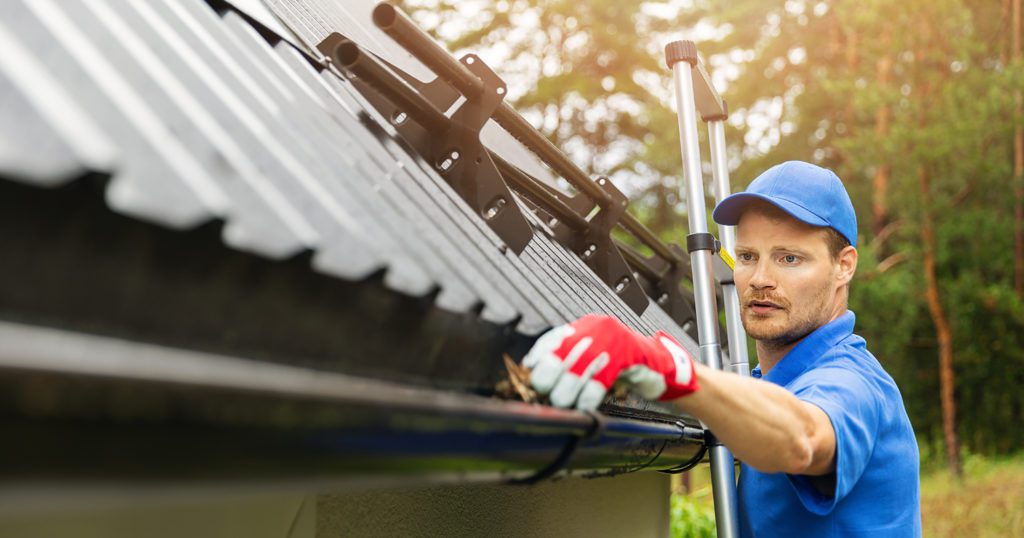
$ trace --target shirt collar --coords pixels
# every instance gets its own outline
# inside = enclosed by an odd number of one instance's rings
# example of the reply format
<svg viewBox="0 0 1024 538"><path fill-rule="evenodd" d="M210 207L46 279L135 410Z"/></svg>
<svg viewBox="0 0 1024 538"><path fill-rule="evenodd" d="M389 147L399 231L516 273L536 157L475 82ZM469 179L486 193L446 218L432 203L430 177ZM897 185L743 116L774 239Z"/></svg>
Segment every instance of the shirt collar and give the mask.
<svg viewBox="0 0 1024 538"><path fill-rule="evenodd" d="M848 310L841 316L817 329L801 341L782 358L766 375L761 373L760 364L751 371L751 375L756 378L763 378L781 386L785 386L798 376L813 366L832 348L841 341L852 334L855 323L855 314Z"/></svg>

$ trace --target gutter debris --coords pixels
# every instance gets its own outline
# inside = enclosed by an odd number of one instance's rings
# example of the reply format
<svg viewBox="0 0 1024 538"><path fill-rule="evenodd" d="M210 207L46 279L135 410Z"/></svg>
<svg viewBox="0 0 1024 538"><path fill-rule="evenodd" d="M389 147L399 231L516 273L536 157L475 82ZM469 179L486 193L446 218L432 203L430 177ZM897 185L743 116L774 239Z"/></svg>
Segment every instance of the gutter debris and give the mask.
<svg viewBox="0 0 1024 538"><path fill-rule="evenodd" d="M531 369L518 363L507 354L502 354L503 362L508 376L495 384L494 397L504 400L510 400L549 405L550 401L547 395L542 395L532 388L530 381ZM615 381L605 400L611 399L622 400L629 395L628 387L620 381Z"/></svg>

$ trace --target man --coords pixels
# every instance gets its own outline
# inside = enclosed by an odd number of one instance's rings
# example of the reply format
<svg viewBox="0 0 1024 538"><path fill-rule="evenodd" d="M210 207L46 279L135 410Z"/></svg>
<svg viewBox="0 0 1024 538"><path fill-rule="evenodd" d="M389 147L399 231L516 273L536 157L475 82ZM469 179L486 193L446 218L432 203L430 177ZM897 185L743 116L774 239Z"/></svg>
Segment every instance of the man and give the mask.
<svg viewBox="0 0 1024 538"><path fill-rule="evenodd" d="M725 198L712 214L717 223L737 226L735 281L740 296L742 324L756 343L759 364L749 378L711 369L693 361L680 344L663 332L645 338L606 316L588 316L543 335L525 359L534 386L560 407L596 408L616 378L646 398L669 400L681 411L701 419L742 462L739 480L740 525L743 536L920 536L918 447L897 386L853 331L855 314L847 309L848 289L857 267L857 226L854 208L839 178L831 171L795 160L772 167L752 182L746 191Z"/></svg>

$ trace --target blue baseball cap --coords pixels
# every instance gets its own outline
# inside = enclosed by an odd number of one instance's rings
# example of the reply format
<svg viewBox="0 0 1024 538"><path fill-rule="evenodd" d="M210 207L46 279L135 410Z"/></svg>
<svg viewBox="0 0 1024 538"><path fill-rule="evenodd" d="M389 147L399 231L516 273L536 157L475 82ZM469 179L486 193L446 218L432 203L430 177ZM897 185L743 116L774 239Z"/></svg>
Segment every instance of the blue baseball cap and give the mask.
<svg viewBox="0 0 1024 538"><path fill-rule="evenodd" d="M725 225L736 225L747 206L753 201L762 200L773 204L798 220L813 226L827 226L833 228L848 240L853 247L857 245L857 222L854 207L846 190L838 176L830 170L803 161L788 161L769 168L755 179L746 190L727 197L718 204L713 213L713 218L717 223Z"/></svg>

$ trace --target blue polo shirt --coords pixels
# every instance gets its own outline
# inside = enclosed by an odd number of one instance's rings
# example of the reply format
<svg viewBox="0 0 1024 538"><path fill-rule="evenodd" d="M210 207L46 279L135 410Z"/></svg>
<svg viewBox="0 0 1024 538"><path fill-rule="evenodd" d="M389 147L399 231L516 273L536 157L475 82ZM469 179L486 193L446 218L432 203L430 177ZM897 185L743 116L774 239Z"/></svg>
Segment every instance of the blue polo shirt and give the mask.
<svg viewBox="0 0 1024 538"><path fill-rule="evenodd" d="M899 391L893 380L867 350L865 340L853 333L855 317L852 311L818 329L799 343L763 377L758 366L751 375L787 388L800 399L818 406L829 416L836 435L836 472L822 481L834 483L834 494L826 494L807 477L777 473L763 473L743 464L739 480L740 534L746 537L917 537L921 536L919 489L919 456L917 443Z"/></svg>

